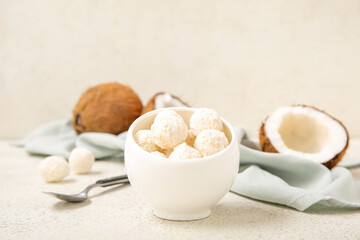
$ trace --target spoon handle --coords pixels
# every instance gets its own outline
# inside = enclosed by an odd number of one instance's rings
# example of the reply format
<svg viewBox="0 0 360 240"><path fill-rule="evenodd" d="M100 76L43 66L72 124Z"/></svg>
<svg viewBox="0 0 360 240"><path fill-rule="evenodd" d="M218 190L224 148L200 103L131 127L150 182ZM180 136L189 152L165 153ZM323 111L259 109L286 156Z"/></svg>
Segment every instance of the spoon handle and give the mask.
<svg viewBox="0 0 360 240"><path fill-rule="evenodd" d="M103 186L107 185L105 186L110 186L109 184L125 183L129 180L128 179L127 175L120 175L122 176L117 176L109 178L101 179L97 181L96 180L96 184L103 185Z"/></svg>

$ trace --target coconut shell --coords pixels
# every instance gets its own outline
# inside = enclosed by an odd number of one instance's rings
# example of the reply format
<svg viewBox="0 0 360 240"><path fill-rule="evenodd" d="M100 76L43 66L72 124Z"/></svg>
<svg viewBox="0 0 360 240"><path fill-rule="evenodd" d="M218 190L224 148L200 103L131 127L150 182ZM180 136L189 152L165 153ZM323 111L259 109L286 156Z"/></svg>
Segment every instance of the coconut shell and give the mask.
<svg viewBox="0 0 360 240"><path fill-rule="evenodd" d="M331 169L337 165L342 159L345 154L347 149L349 145L349 136L348 132L346 128L343 124L342 122L330 115L326 112L315 107L306 105L292 105L294 106L298 106L312 108L327 115L329 117L336 121L343 127L346 132L347 136L347 141L345 146L343 150L337 154L331 159L323 163L321 163L329 169ZM262 151L272 153L279 153L279 152L272 144L270 140L267 136L265 128L267 117L264 122L262 124L260 128L259 135L260 144Z"/></svg>
<svg viewBox="0 0 360 240"><path fill-rule="evenodd" d="M143 108L141 114L142 115L155 109L155 101L156 97L160 94L162 94L162 92L160 93L158 93L153 96Z"/></svg>
<svg viewBox="0 0 360 240"><path fill-rule="evenodd" d="M79 134L85 132L100 132L116 134L126 131L135 119L140 116L143 107L140 99L136 93L129 87L118 83L105 83L90 88L83 93L79 99L73 110L73 115L72 124L75 130Z"/></svg>
<svg viewBox="0 0 360 240"><path fill-rule="evenodd" d="M267 137L265 129L265 122L261 125L259 137L260 141L260 144L262 151L267 152L274 153L278 153L278 152L275 148L271 143L269 138Z"/></svg>
<svg viewBox="0 0 360 240"><path fill-rule="evenodd" d="M155 104L156 99L159 95L168 94L165 92L158 92L152 97L144 107L142 111L141 115L156 109ZM190 106L178 97L171 94L170 94L172 98L173 98L180 102L185 106L189 107Z"/></svg>

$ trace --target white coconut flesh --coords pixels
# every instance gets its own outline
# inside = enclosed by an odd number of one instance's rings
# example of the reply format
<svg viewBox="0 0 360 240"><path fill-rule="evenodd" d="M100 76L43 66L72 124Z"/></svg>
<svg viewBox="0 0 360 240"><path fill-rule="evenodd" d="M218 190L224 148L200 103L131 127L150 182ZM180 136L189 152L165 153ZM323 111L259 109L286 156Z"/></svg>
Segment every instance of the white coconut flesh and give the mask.
<svg viewBox="0 0 360 240"><path fill-rule="evenodd" d="M168 93L164 93L157 95L154 102L155 108L155 109L171 107L182 107L186 106L184 103L177 98Z"/></svg>
<svg viewBox="0 0 360 240"><path fill-rule="evenodd" d="M347 132L341 124L326 114L311 107L296 106L294 107L284 107L277 110L266 120L265 127L266 134L271 143L278 152L303 157L321 163L327 162L343 151L347 144L348 139Z"/></svg>

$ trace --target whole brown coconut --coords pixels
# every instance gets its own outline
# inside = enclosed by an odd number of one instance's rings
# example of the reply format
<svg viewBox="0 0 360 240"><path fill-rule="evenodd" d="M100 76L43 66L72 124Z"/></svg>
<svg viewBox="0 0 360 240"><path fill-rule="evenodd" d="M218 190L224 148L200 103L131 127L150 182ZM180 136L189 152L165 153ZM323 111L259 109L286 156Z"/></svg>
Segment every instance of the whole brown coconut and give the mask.
<svg viewBox="0 0 360 240"><path fill-rule="evenodd" d="M90 88L82 94L73 110L73 116L72 123L73 127L78 134L85 132L100 132L116 134L126 131L135 119L140 116L143 107L141 101L138 96L130 87L115 82L113 83L107 83L98 85Z"/></svg>
<svg viewBox="0 0 360 240"><path fill-rule="evenodd" d="M345 154L347 149L349 145L349 135L347 130L343 123L329 114L317 108L312 106L302 105L294 105L289 107L288 108L287 115L292 114L296 117L296 114L301 115L305 115L305 114L291 113L291 109L297 108L298 109L307 109L307 111L318 112L318 115L322 115L322 119L329 119L326 121L332 121L338 124L338 128L343 129L343 134L347 137L343 138L339 138L338 143L344 145L339 151L334 151L332 157L319 161L328 168L331 169L337 165L341 160ZM273 112L262 124L259 133L259 137L261 149L265 152L276 153L282 153L282 151L278 149L274 146L274 140L272 140L270 134L265 130L269 123L269 118L274 114ZM282 134L286 133L288 132L292 138L296 138L296 128L299 129L307 124L307 120L311 119L308 117L307 119L302 116L299 121L286 131L283 131ZM311 131L301 131L301 130L297 132L303 133L306 132L306 134L301 134L301 141L307 142L311 141ZM288 120L284 117L281 124L285 125ZM322 149L318 149L317 151L309 152L304 153L311 153L315 154ZM280 134L283 142L287 145L285 142L285 137ZM309 156L311 160L311 154L307 156ZM333 137L338 138L338 135ZM298 151L300 149L295 149ZM289 137L286 138L289 140ZM317 137L316 135L313 137ZM315 123L316 121L312 122ZM279 139L276 140L279 141ZM299 144L299 142L296 143Z"/></svg>

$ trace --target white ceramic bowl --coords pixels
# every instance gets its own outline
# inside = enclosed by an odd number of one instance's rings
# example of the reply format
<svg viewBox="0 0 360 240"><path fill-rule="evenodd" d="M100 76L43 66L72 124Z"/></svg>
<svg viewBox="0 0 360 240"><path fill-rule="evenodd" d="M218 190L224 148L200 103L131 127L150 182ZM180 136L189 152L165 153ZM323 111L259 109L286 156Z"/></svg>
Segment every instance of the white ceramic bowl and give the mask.
<svg viewBox="0 0 360 240"><path fill-rule="evenodd" d="M172 220L192 220L204 218L210 215L212 206L216 204L230 189L235 178L238 172L240 155L239 148L232 126L226 120L222 119L224 127L224 132L229 140L229 146L220 152L211 156L197 159L184 160L170 159L160 157L149 153L138 146L134 139L135 133L142 129L149 129L157 113L163 109L159 109L143 115L133 122L129 129L126 141L125 150L125 164L127 173L131 184L136 193L137 193L154 206L154 214L161 218ZM191 116L195 109L191 108L177 107L175 108L169 108L180 114L188 125Z"/></svg>

